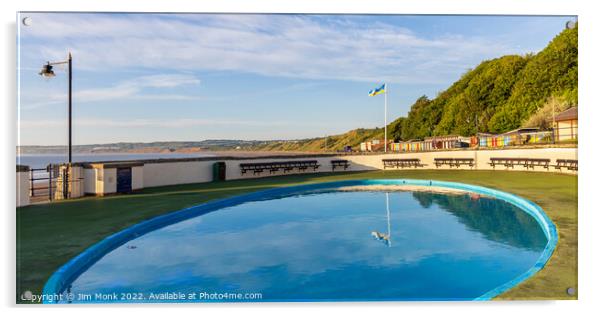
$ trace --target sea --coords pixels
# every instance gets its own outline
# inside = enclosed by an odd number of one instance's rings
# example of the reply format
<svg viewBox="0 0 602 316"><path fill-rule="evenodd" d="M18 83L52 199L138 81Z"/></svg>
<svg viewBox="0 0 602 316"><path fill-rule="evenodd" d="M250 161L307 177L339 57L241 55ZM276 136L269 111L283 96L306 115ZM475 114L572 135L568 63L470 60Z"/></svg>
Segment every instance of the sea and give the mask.
<svg viewBox="0 0 602 316"><path fill-rule="evenodd" d="M73 162L86 162L109 161L141 160L144 159L163 159L180 158L203 157L213 156L213 154L207 153L117 153L79 154L75 153L72 157ZM19 165L26 165L33 169L46 168L49 164L66 163L69 157L65 154L22 154L16 156L16 163Z"/></svg>

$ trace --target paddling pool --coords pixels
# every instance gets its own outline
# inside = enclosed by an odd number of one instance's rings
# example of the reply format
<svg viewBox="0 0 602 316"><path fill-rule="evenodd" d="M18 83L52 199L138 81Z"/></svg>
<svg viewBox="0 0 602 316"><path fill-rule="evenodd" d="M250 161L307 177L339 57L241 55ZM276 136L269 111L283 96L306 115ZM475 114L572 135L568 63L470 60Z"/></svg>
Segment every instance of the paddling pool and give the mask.
<svg viewBox="0 0 602 316"><path fill-rule="evenodd" d="M400 179L396 180L353 180L286 187L256 192L207 203L151 219L108 237L76 257L55 272L44 288L43 303L219 302L248 301L375 301L432 300L488 300L513 287L533 275L545 265L557 244L557 233L554 225L539 206L518 196L487 188L451 182ZM445 188L464 192L426 190L400 191L398 187L409 185L421 188Z"/></svg>

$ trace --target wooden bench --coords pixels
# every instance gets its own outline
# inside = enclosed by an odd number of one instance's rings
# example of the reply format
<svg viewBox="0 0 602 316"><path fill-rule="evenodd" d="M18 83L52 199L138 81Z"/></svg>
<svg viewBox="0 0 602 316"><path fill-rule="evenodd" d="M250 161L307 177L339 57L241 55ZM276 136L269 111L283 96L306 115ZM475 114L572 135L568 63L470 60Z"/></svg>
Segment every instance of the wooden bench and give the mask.
<svg viewBox="0 0 602 316"><path fill-rule="evenodd" d="M331 160L331 164L333 172L337 167L341 167L345 170L350 166L350 162L347 160Z"/></svg>
<svg viewBox="0 0 602 316"><path fill-rule="evenodd" d="M496 165L502 165L507 168L514 168L514 166L522 166L527 169L534 169L537 165L546 169L550 169L549 168L550 159L540 158L490 158L490 164L494 169Z"/></svg>
<svg viewBox="0 0 602 316"><path fill-rule="evenodd" d="M443 165L449 165L450 168L454 166L458 168L462 165L466 165L472 167L474 166L474 159L472 158L434 158L434 163L437 168L438 168Z"/></svg>
<svg viewBox="0 0 602 316"><path fill-rule="evenodd" d="M535 166L539 166L545 168L545 169L549 169L550 159L546 159L534 158L536 159L530 158L532 159L527 159L524 166L525 168L529 168L534 169Z"/></svg>
<svg viewBox="0 0 602 316"><path fill-rule="evenodd" d="M420 163L420 159L416 158L410 158L408 159L382 159L383 165L383 169L392 168L398 168L413 167L415 168L424 166Z"/></svg>
<svg viewBox="0 0 602 316"><path fill-rule="evenodd" d="M242 163L240 164L241 174L245 174L246 173L249 171L253 171L254 175L255 174L263 172L264 169L259 165L261 164L244 163Z"/></svg>
<svg viewBox="0 0 602 316"><path fill-rule="evenodd" d="M317 160L306 160L302 161L286 161L274 162L252 163L241 163L240 166L241 174L245 174L248 172L252 171L254 175L259 174L267 170L272 174L277 172L281 170L286 173L295 169L300 171L304 171L311 168L315 171L320 167Z"/></svg>
<svg viewBox="0 0 602 316"><path fill-rule="evenodd" d="M489 164L495 169L496 166L498 165L502 165L505 167L513 166L514 165L510 162L511 160L507 158L490 158L490 160Z"/></svg>
<svg viewBox="0 0 602 316"><path fill-rule="evenodd" d="M288 167L297 168L299 171L304 170L311 168L315 171L316 170L320 167L317 160L308 160L304 161L296 161L286 162L284 163L284 167Z"/></svg>
<svg viewBox="0 0 602 316"><path fill-rule="evenodd" d="M556 162L555 169L562 169L563 167L568 169L567 170L579 171L578 170L578 160L566 159L557 159Z"/></svg>

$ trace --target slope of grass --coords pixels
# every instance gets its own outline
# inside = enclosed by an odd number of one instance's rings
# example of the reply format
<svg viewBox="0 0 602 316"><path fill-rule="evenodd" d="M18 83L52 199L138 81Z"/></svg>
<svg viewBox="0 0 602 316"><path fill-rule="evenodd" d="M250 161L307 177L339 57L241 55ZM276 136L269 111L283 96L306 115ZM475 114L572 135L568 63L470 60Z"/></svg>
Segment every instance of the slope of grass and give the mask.
<svg viewBox="0 0 602 316"><path fill-rule="evenodd" d="M360 150L360 143L375 139L384 139L384 129L382 128L367 129L359 128L341 134L315 138L291 141L273 141L266 144L256 145L243 148L245 149L263 151L297 151L318 152L327 151L331 152L341 150L346 146L350 146L356 150Z"/></svg>
<svg viewBox="0 0 602 316"><path fill-rule="evenodd" d="M463 182L495 188L520 195L540 205L557 225L559 233L559 243L555 252L545 268L533 277L499 297L505 299L571 299L565 292L568 287L577 288L577 177L573 176L553 174L492 171L411 170L407 171L379 171L331 174L312 174L212 183L184 185L145 189L141 193L100 198L92 197L41 205L33 205L17 209L17 297L27 289L36 294L40 293L46 281L55 270L91 245L110 235L145 219L198 204L213 199L222 198L248 192L287 185L349 179L399 178L416 178Z"/></svg>

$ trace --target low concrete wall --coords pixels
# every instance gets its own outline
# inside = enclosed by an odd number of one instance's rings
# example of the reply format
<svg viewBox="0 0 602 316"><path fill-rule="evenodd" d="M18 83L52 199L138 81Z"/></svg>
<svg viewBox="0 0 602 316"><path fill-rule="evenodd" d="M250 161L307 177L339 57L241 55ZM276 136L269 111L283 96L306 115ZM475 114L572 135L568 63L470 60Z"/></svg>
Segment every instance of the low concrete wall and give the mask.
<svg viewBox="0 0 602 316"><path fill-rule="evenodd" d="M96 195L103 196L101 195L111 194L116 192L116 168L86 168L84 174L84 193L87 195Z"/></svg>
<svg viewBox="0 0 602 316"><path fill-rule="evenodd" d="M184 161L182 162L171 162L149 163L145 163L143 169L143 187L154 187L181 184L199 183L212 181L212 166L215 161Z"/></svg>
<svg viewBox="0 0 602 316"><path fill-rule="evenodd" d="M104 181L102 181L102 185L101 186L103 195L109 194L116 193L117 185L117 172L116 174L117 169L115 168L110 168L108 169L103 169L103 177Z"/></svg>
<svg viewBox="0 0 602 316"><path fill-rule="evenodd" d="M209 182L213 181L213 164L220 161L226 163L226 180L232 180L248 178L254 178L289 174L314 172L312 169L303 172L293 171L285 173L281 171L271 174L267 171L255 176L252 172L242 175L240 171L240 163L252 163L287 161L317 160L320 167L315 172L331 172L332 168L330 162L333 159L342 159L335 156L320 157L307 157L301 158L297 157L279 158L259 158L237 159L231 158L223 159L189 160L162 162L156 162L144 163L143 167L133 167L132 184L134 190L145 187L155 187L172 185ZM347 169L347 171L367 170L359 165L355 165ZM341 167L334 171L344 171ZM142 179L141 183L138 178L141 174ZM136 168L140 168L140 171L136 171Z"/></svg>
<svg viewBox="0 0 602 316"><path fill-rule="evenodd" d="M84 169L84 193L87 194L94 194L98 191L97 186L97 174L99 170L100 169Z"/></svg>
<svg viewBox="0 0 602 316"><path fill-rule="evenodd" d="M69 169L71 174L69 176L71 180L70 195L71 198L75 198L83 196L85 192L85 176L83 167L79 166L74 166Z"/></svg>
<svg viewBox="0 0 602 316"><path fill-rule="evenodd" d="M23 171L21 172L16 172L16 207L26 206L30 204L30 185L29 181L30 173L29 171Z"/></svg>
<svg viewBox="0 0 602 316"><path fill-rule="evenodd" d="M494 169L489 163L491 157L502 158L546 158L551 160L551 164L555 164L556 159L577 159L577 148L540 148L536 149L469 150L459 150L405 153L374 154L368 155L320 155L300 157L295 156L287 157L258 157L248 158L220 157L211 157L163 161L140 161L137 165L132 167L132 189L136 190L141 188L196 183L211 182L213 178L213 164L217 162L226 162L226 180L248 179L264 177L305 173L314 173L379 170L383 169L382 159L407 158L416 158L420 159L424 169L436 169L434 158L473 158L476 163L474 167L462 166L455 169L490 170ZM93 171L88 169L85 174L85 191L89 194L104 195L116 192L116 170L114 165L119 163L96 163L92 165ZM317 170L310 169L303 171L294 170L287 172L280 171L273 173L266 171L254 175L252 171L242 174L240 168L240 163L255 163L289 161L300 161L302 160L317 160L319 165ZM551 167L547 170L541 167L536 167L528 170L521 166L516 166L513 171L533 171L558 172L575 174L576 172L564 169L560 170ZM350 166L345 170L340 167L333 171L331 163L332 159L344 159L350 161ZM442 166L438 169L450 169L450 166ZM497 166L496 170L506 170L501 166Z"/></svg>
<svg viewBox="0 0 602 316"><path fill-rule="evenodd" d="M534 158L551 159L551 164L555 164L556 159L577 159L577 148L541 148L539 149L514 149L492 150L463 150L404 153L373 155L347 156L343 157L352 163L353 169L360 170L383 169L382 159L409 158L419 158L426 169L437 169L434 163L434 158L473 158L477 164L473 167L467 166L453 167L453 169L494 170L506 170L503 166L498 166L494 168L488 164L491 158ZM575 172L564 169L560 170L551 167L547 170L542 167L537 167L528 170L521 166L507 169L509 170L520 171L533 171L556 172L569 173L574 174ZM442 166L438 169L450 169L450 166Z"/></svg>
<svg viewBox="0 0 602 316"><path fill-rule="evenodd" d="M144 188L144 167L142 166L135 166L137 167L132 167L132 190L138 190Z"/></svg>

